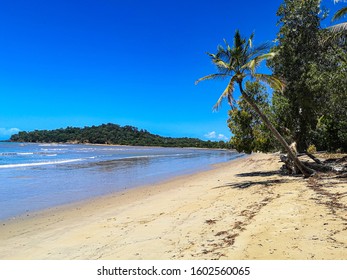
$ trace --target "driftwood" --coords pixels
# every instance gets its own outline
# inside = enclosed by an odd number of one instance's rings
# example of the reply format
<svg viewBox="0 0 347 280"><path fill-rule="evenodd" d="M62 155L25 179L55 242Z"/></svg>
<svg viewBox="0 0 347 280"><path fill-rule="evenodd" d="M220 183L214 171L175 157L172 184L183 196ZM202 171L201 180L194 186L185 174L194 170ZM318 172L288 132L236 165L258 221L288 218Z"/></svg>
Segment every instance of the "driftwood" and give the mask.
<svg viewBox="0 0 347 280"><path fill-rule="evenodd" d="M315 156L308 152L305 152L306 155L312 159L318 164L322 164L322 162L317 158Z"/></svg>
<svg viewBox="0 0 347 280"><path fill-rule="evenodd" d="M281 172L285 174L296 175L296 174L300 174L300 172L291 159L291 158L286 155L282 154L280 156L281 163L282 161L284 164L281 168Z"/></svg>
<svg viewBox="0 0 347 280"><path fill-rule="evenodd" d="M330 159L322 161L311 154L306 152L306 153L296 155L299 157L307 156L315 162L302 161L304 165L318 172L326 173L330 172L338 174L339 178L343 178L347 177L347 156L337 159ZM291 158L286 155L280 154L280 160L285 164L281 168L281 172L285 174L290 174L292 175L301 174L299 169L295 165Z"/></svg>
<svg viewBox="0 0 347 280"><path fill-rule="evenodd" d="M316 171L323 172L330 172L334 171L333 167L332 167L328 165L326 165L322 163L320 164L316 163L304 162L304 166L305 165Z"/></svg>

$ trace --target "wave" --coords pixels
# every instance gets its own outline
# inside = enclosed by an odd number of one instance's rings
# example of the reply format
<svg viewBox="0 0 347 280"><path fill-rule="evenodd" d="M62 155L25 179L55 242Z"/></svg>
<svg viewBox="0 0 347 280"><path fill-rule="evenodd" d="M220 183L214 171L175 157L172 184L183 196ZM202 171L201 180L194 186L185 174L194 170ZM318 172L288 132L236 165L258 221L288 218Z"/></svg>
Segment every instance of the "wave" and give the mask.
<svg viewBox="0 0 347 280"><path fill-rule="evenodd" d="M66 144L52 143L48 143L46 144L40 144L37 146L42 147L47 147L56 146L67 147L71 145Z"/></svg>
<svg viewBox="0 0 347 280"><path fill-rule="evenodd" d="M52 161L42 162L26 163L16 164L12 164L0 165L0 169L9 168L26 167L38 166L47 165L51 165L68 163L82 161L85 159L70 159L70 160Z"/></svg>
<svg viewBox="0 0 347 280"><path fill-rule="evenodd" d="M2 152L4 153L0 153L0 156L14 156L19 154L15 152Z"/></svg>
<svg viewBox="0 0 347 280"><path fill-rule="evenodd" d="M37 155L50 156L54 155L54 156L58 154L52 154L47 151L48 152L4 152L0 153L0 156L28 156Z"/></svg>
<svg viewBox="0 0 347 280"><path fill-rule="evenodd" d="M143 155L129 156L125 156L117 158L115 158L108 161L118 161L132 159L148 159L155 158L172 157L177 157L188 156L195 155L192 153L185 153L183 154L168 154L150 155Z"/></svg>
<svg viewBox="0 0 347 280"><path fill-rule="evenodd" d="M166 154L148 155L144 155L134 156L124 157L124 159L130 158L128 159L135 158L148 158L165 157L184 157L199 156L198 154L194 153L176 153L174 154Z"/></svg>
<svg viewBox="0 0 347 280"><path fill-rule="evenodd" d="M2 152L1 154L0 152L0 156L23 156L30 155L34 155L34 153L32 152Z"/></svg>
<svg viewBox="0 0 347 280"><path fill-rule="evenodd" d="M45 152L54 151L66 151L69 149L67 148L55 148L45 149L41 148L42 151L47 151Z"/></svg>

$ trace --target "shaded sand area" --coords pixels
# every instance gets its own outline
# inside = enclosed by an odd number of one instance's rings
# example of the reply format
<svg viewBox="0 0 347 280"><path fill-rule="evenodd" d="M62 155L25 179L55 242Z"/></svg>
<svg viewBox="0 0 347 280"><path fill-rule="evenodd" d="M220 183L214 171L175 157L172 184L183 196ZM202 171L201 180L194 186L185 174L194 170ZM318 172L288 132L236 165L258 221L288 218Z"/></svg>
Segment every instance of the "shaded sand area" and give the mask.
<svg viewBox="0 0 347 280"><path fill-rule="evenodd" d="M248 157L217 165L214 169L196 174L182 177L161 184L141 188L112 196L50 210L14 220L3 222L0 226L0 259L246 259L347 259L347 182L328 179L305 179L278 175L280 164L276 155L254 154Z"/></svg>

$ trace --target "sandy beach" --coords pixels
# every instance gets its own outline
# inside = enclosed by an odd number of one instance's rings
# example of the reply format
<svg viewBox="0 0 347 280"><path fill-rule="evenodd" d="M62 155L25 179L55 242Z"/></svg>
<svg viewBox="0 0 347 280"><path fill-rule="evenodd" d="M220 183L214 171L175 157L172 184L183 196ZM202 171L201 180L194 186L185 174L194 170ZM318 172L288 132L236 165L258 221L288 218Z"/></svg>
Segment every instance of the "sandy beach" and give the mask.
<svg viewBox="0 0 347 280"><path fill-rule="evenodd" d="M282 176L278 172L280 165L277 155L255 154L247 157L217 165L211 170L170 180L156 185L148 186L89 201L48 210L38 213L31 213L24 217L2 222L0 226L0 259L126 259L185 259L296 259L300 260L347 259L347 210L346 181L335 181L331 179L320 179Z"/></svg>

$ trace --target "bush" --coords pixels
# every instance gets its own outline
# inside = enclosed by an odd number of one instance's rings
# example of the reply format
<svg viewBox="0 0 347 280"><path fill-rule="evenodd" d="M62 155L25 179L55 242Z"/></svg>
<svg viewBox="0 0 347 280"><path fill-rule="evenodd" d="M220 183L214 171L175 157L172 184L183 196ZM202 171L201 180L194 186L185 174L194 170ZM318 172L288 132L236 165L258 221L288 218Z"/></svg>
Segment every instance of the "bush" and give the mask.
<svg viewBox="0 0 347 280"><path fill-rule="evenodd" d="M313 144L312 144L307 148L307 152L311 154L318 152L317 151L316 146Z"/></svg>

